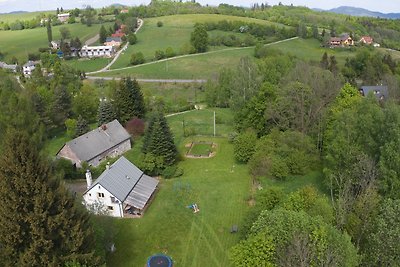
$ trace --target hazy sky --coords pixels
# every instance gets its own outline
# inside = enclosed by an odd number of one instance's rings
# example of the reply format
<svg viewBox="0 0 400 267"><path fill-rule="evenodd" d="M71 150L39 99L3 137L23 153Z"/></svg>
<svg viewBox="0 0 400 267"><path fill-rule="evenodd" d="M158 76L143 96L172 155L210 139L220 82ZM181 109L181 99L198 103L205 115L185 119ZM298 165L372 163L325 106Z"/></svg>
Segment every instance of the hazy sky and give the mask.
<svg viewBox="0 0 400 267"><path fill-rule="evenodd" d="M109 5L113 3L119 3L129 5L135 5L146 4L150 2L150 0L0 0L0 13L4 13L19 10L29 11L50 10L55 9L62 6L65 9L73 8L76 7L81 8L85 5L91 5L95 7L100 7ZM400 13L400 0L316 0L282 0L281 2L286 5L290 4L310 7L311 8L317 8L328 9L341 6L350 6L366 8L372 11L379 11L385 13ZM266 2L271 5L279 4L279 0L257 0L232 0L228 1L218 0L197 0L198 3L204 4L217 5L222 2L234 5L249 6L253 3L257 2L259 3Z"/></svg>

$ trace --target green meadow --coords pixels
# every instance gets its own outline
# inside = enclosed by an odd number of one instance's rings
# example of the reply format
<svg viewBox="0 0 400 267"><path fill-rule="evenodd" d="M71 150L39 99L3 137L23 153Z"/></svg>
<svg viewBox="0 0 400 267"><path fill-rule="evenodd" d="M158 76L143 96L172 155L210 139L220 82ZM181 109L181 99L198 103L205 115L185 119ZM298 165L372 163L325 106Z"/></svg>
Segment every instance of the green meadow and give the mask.
<svg viewBox="0 0 400 267"><path fill-rule="evenodd" d="M138 41L135 45L128 46L128 48L120 58L113 64L112 68L115 69L129 66L131 53L141 52L144 54L146 61L154 60L154 51L159 50L165 51L169 46L178 54L183 46L190 43L190 35L193 30L194 23L217 22L222 20L233 21L242 21L248 23L253 23L283 26L279 24L276 24L263 20L241 17L213 14L191 14L189 15L177 15L144 19L144 23L142 27L137 33ZM157 23L159 21L163 22L163 27L157 27Z"/></svg>
<svg viewBox="0 0 400 267"><path fill-rule="evenodd" d="M35 12L28 12L18 13L4 14L0 14L0 21L7 22L7 23L14 22L17 20L19 20L21 21L33 19L39 16L43 17L49 14L56 14L56 11L39 11Z"/></svg>
<svg viewBox="0 0 400 267"><path fill-rule="evenodd" d="M26 62L28 59L28 53L37 53L39 48L43 48L48 47L47 33L45 27L41 27L39 28L22 30L18 31L0 31L0 50L5 56L5 60L10 60L14 55L21 62ZM59 30L61 27L65 27L69 29L72 37L79 37L82 42L84 42L98 33L101 26L100 24L95 24L90 27L79 23L75 24L68 24L52 27L53 37L54 40L59 40L61 35ZM112 23L103 23L107 27L112 26Z"/></svg>
<svg viewBox="0 0 400 267"><path fill-rule="evenodd" d="M249 48L233 48L201 54L194 54L152 63L136 66L132 68L117 70L113 70L96 74L93 76L108 77L119 77L128 75L137 78L171 79L207 79L217 75L221 68L236 66L241 57L252 56L255 49L251 47Z"/></svg>

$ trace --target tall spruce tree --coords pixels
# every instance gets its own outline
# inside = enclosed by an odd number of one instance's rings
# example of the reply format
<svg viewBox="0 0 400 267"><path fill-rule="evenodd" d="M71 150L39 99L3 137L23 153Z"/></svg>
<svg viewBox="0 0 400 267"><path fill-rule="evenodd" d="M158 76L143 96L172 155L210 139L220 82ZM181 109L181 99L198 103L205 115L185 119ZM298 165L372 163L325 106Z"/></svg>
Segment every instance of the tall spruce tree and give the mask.
<svg viewBox="0 0 400 267"><path fill-rule="evenodd" d="M122 78L119 85L116 90L115 95L114 101L117 112L118 117L120 122L124 123L134 117L143 118L145 114L145 109L143 96L141 92L140 87L138 83L135 79L133 80L129 77L125 78Z"/></svg>
<svg viewBox="0 0 400 267"><path fill-rule="evenodd" d="M98 112L98 124L99 126L107 123L117 118L113 105L110 101L105 100L100 102Z"/></svg>
<svg viewBox="0 0 400 267"><path fill-rule="evenodd" d="M62 85L55 87L54 94L55 97L52 109L53 111L53 121L56 126L62 126L71 113L71 98L68 92L65 87L65 86Z"/></svg>
<svg viewBox="0 0 400 267"><path fill-rule="evenodd" d="M76 129L76 136L80 136L86 133L90 130L89 126L86 120L80 115L78 117Z"/></svg>
<svg viewBox="0 0 400 267"><path fill-rule="evenodd" d="M104 43L106 41L107 35L107 31L104 26L105 25L102 25L99 32L99 37L100 43Z"/></svg>
<svg viewBox="0 0 400 267"><path fill-rule="evenodd" d="M159 157L163 157L165 165L171 165L175 163L177 159L178 152L174 142L172 134L163 113L159 112L155 112L150 118L148 127L146 130L142 151L145 155L149 153L155 156Z"/></svg>
<svg viewBox="0 0 400 267"><path fill-rule="evenodd" d="M47 36L49 44L50 44L53 39L52 34L51 18L49 17L48 17L46 25L47 32Z"/></svg>
<svg viewBox="0 0 400 267"><path fill-rule="evenodd" d="M89 215L83 208L79 208L73 198L60 183L58 179L53 179L51 169L46 161L41 157L37 148L25 132L10 130L6 135L0 160L0 266L62 266L69 261L74 261L91 266L98 265L98 259L95 255L95 247L94 234L89 219Z"/></svg>

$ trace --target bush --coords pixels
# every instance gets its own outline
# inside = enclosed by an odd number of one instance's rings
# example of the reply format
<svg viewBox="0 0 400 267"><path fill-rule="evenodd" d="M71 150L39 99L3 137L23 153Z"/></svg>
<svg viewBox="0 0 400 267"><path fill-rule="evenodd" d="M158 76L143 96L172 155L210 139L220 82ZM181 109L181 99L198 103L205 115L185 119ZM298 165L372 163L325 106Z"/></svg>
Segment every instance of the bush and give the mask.
<svg viewBox="0 0 400 267"><path fill-rule="evenodd" d="M131 55L131 57L130 64L132 65L136 65L145 63L145 61L144 56L142 52L138 52Z"/></svg>
<svg viewBox="0 0 400 267"><path fill-rule="evenodd" d="M163 26L163 22L162 21L158 21L157 23L157 27L162 27Z"/></svg>
<svg viewBox="0 0 400 267"><path fill-rule="evenodd" d="M257 139L257 134L253 131L248 131L243 133L238 136L237 137L234 142L234 153L235 159L239 162L245 163L249 161L255 151L255 147Z"/></svg>
<svg viewBox="0 0 400 267"><path fill-rule="evenodd" d="M79 178L79 173L73 165L72 162L66 159L62 158L61 158L55 161L55 169L57 174L60 175L60 178L65 179L75 179Z"/></svg>
<svg viewBox="0 0 400 267"><path fill-rule="evenodd" d="M166 57L169 58L174 57L176 55L172 47L168 47L165 52Z"/></svg>
<svg viewBox="0 0 400 267"><path fill-rule="evenodd" d="M162 176L166 179L177 177L179 177L183 175L183 169L176 166L177 165L173 165L165 168L162 173Z"/></svg>
<svg viewBox="0 0 400 267"><path fill-rule="evenodd" d="M155 51L155 56L154 56L156 60L160 60L165 58L166 57L164 51L160 50L156 50L158 51Z"/></svg>
<svg viewBox="0 0 400 267"><path fill-rule="evenodd" d="M131 32L128 36L128 41L130 45L136 44L137 42L137 38L136 34L132 33Z"/></svg>
<svg viewBox="0 0 400 267"><path fill-rule="evenodd" d="M135 117L125 123L125 128L132 136L137 137L143 135L145 130L145 124L143 120Z"/></svg>

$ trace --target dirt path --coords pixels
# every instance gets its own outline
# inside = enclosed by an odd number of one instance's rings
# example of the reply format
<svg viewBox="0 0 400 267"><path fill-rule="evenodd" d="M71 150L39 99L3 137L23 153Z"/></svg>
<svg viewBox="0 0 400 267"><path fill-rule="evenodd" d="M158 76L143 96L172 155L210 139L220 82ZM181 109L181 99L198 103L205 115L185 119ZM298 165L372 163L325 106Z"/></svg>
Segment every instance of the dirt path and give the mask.
<svg viewBox="0 0 400 267"><path fill-rule="evenodd" d="M85 45L89 46L90 45L96 43L99 39L99 34L96 34L95 36L91 38L86 41L85 40Z"/></svg>
<svg viewBox="0 0 400 267"><path fill-rule="evenodd" d="M94 74L107 71L115 62L119 57L122 52L126 50L129 44L129 42L127 41L123 48L120 49L116 54L111 62L103 68L97 71L89 72L86 74ZM135 34L140 30L143 25L143 21L142 19L138 19L138 27L135 31L134 34Z"/></svg>
<svg viewBox="0 0 400 267"><path fill-rule="evenodd" d="M92 72L87 73L88 75L103 72L109 72L123 70L135 68L147 65L154 64L161 62L165 62L165 61L177 59L181 58L192 57L202 55L212 54L221 52L237 50L246 49L251 48L251 46L249 47L241 47L231 48L213 51L202 53L193 54L183 55L178 56L160 60L156 61L148 62L143 64L132 66L115 69L110 70L108 66L111 66L113 62L104 68L98 71ZM263 45L265 46L269 46L297 39L300 37L293 37L291 38L290 38L278 41L271 43Z"/></svg>

